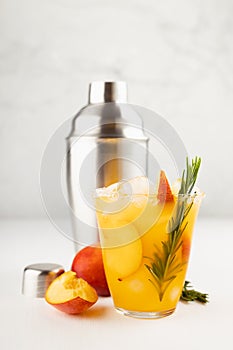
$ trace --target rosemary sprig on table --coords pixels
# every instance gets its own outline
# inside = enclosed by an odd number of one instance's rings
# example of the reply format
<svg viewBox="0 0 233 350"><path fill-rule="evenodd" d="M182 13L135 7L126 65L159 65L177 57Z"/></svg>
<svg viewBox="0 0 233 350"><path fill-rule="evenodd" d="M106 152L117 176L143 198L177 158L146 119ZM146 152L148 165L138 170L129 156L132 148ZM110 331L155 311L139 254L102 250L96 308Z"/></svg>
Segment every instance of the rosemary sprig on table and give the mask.
<svg viewBox="0 0 233 350"><path fill-rule="evenodd" d="M183 171L180 188L174 213L168 224L168 237L167 241L162 241L162 250L155 246L154 259L151 259L151 265L144 264L145 266L151 274L152 279L148 279L155 287L159 295L160 302L162 300L165 292L180 271L182 271L183 265L177 257L177 253L182 244L182 235L189 222L183 223L188 214L192 206L192 202L188 204L188 195L190 195L196 181L201 162L200 157L195 157L190 165L187 157L186 166L186 170Z"/></svg>
<svg viewBox="0 0 233 350"><path fill-rule="evenodd" d="M182 293L180 297L180 300L187 301L185 302L192 301L197 301L201 303L208 303L208 294L199 292L194 290L195 289L191 289L192 287L189 281L185 281L185 283L183 287Z"/></svg>

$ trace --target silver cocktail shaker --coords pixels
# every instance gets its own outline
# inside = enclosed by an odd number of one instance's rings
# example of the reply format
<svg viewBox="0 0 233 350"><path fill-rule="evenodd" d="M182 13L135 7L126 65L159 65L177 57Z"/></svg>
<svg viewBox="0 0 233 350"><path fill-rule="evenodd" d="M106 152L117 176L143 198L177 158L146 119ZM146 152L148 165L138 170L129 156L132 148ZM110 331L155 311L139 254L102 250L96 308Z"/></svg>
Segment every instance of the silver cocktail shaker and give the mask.
<svg viewBox="0 0 233 350"><path fill-rule="evenodd" d="M72 215L73 239L75 243L75 249L79 250L82 246L94 244L98 242L98 232L95 213L94 193L96 188L106 186L124 179L126 180L136 176L147 175L148 138L144 133L143 126L143 122L141 118L131 105L127 104L127 87L125 82L94 82L89 85L89 97L88 104L80 110L73 120L71 132L67 138L67 179L68 197Z"/></svg>

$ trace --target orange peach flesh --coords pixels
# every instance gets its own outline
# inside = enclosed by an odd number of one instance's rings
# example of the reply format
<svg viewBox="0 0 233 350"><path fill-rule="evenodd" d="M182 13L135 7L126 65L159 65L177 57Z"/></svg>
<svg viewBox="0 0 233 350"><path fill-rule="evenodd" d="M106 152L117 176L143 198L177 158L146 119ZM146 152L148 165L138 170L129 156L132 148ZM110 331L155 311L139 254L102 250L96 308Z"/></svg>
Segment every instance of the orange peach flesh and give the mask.
<svg viewBox="0 0 233 350"><path fill-rule="evenodd" d="M69 271L64 273L54 280L49 287L46 293L45 298L47 302L55 307L61 311L72 314L77 314L85 311L97 301L98 297L95 289L90 286L86 281L81 278L77 278L76 273L72 271Z"/></svg>

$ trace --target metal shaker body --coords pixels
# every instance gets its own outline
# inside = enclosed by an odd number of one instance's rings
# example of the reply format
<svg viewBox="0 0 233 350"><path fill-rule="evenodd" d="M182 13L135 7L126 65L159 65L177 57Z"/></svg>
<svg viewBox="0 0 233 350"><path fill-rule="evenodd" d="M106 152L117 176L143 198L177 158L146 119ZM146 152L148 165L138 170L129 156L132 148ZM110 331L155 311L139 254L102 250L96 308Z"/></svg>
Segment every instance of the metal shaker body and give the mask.
<svg viewBox="0 0 233 350"><path fill-rule="evenodd" d="M99 82L90 84L89 97L89 104L78 113L73 120L72 129L70 134L67 139L67 184L69 201L72 212L72 216L73 236L76 250L85 245L90 245L98 242L98 232L95 213L94 192L96 188L109 186L110 184L135 177L147 174L148 138L144 135L142 119L134 110L132 106L126 103L127 99L126 84L122 82Z"/></svg>

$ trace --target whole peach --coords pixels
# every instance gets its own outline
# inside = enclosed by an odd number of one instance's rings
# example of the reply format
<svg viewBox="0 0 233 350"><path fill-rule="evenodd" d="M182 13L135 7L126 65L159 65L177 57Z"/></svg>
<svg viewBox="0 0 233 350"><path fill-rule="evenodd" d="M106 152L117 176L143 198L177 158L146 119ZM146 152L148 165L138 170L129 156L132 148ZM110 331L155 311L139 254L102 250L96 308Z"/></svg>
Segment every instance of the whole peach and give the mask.
<svg viewBox="0 0 233 350"><path fill-rule="evenodd" d="M87 246L78 252L74 258L72 264L71 270L76 272L77 276L82 278L89 283L92 287L96 289L98 296L109 296L110 294L106 278L103 264L102 251L100 247L92 246Z"/></svg>

